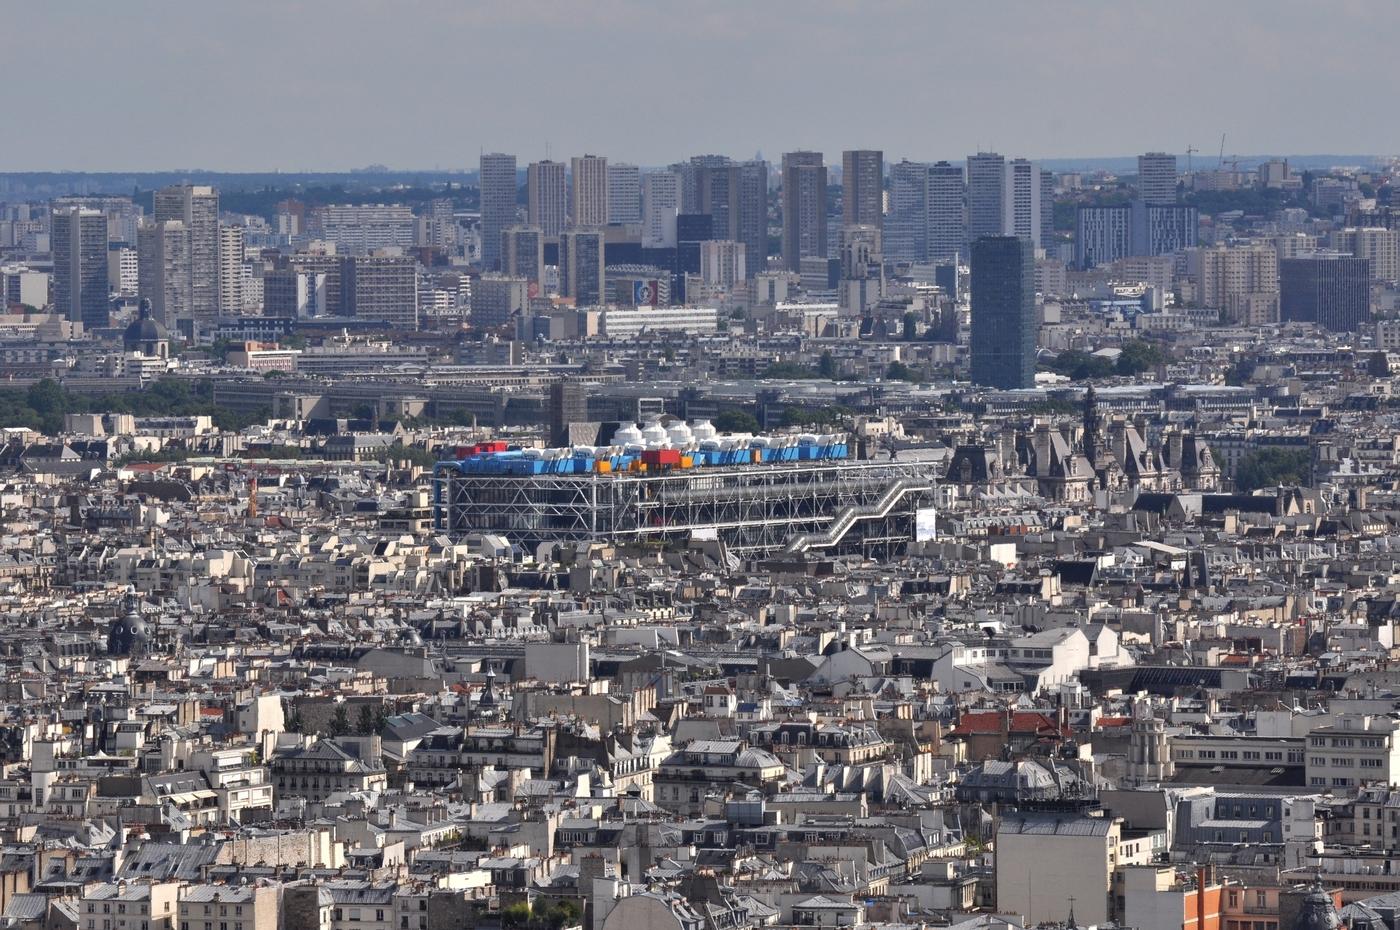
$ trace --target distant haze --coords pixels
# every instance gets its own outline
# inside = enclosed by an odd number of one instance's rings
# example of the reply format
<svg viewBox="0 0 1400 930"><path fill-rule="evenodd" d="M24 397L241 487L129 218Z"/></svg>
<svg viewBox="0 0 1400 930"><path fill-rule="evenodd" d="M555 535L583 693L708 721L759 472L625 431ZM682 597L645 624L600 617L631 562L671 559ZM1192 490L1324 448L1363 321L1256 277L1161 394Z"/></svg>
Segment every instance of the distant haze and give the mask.
<svg viewBox="0 0 1400 930"><path fill-rule="evenodd" d="M1032 0L972 4L915 0L595 0L585 3L544 0L333 0L16 2L0 12L0 66L11 90L0 171L345 170L378 163L395 168L475 169L480 150L512 152L525 161L590 152L641 164L662 164L702 152L776 159L784 149L816 148L838 164L842 148L882 148L888 160L958 158L982 148L1043 159L1164 149L1214 164L1225 132L1225 153L1400 152L1400 123L1389 117L1393 40L1400 32L1400 4L1285 0L1048 3Z"/></svg>

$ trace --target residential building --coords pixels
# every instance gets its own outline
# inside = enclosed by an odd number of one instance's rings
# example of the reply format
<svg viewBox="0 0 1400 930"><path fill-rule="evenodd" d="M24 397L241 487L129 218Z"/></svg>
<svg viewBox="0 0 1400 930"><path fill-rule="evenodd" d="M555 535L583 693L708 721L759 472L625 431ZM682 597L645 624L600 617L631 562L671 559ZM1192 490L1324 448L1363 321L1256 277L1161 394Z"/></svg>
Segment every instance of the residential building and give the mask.
<svg viewBox="0 0 1400 930"><path fill-rule="evenodd" d="M88 328L105 326L108 322L108 219L102 212L77 206L53 209L50 219L50 237L53 262L52 289L52 309L71 322L83 323Z"/></svg>
<svg viewBox="0 0 1400 930"><path fill-rule="evenodd" d="M347 315L366 320L383 321L396 328L413 330L418 328L418 274L416 261L408 256L374 255L349 257L342 263L340 284Z"/></svg>
<svg viewBox="0 0 1400 930"><path fill-rule="evenodd" d="M566 182L565 167L562 163L547 160L530 164L527 169L528 224L540 228L546 239L556 239L567 224L568 208L568 190Z"/></svg>
<svg viewBox="0 0 1400 930"><path fill-rule="evenodd" d="M570 197L570 225L579 228L606 226L609 222L608 187L608 161L605 156L585 155L572 158Z"/></svg>
<svg viewBox="0 0 1400 930"><path fill-rule="evenodd" d="M636 224L642 221L641 205L641 176L639 166L623 163L610 163L607 167L608 203L608 225Z"/></svg>
<svg viewBox="0 0 1400 930"><path fill-rule="evenodd" d="M143 223L138 233L138 289L141 296L150 301L153 317L173 332L177 330L187 338L193 335L191 248L189 230L183 222L176 220L164 221L150 220Z"/></svg>
<svg viewBox="0 0 1400 930"><path fill-rule="evenodd" d="M178 221L183 223L189 236L190 296L189 314L199 321L212 321L219 315L219 276L220 266L219 195L213 187L200 185L176 185L155 191L153 201L153 219L157 222Z"/></svg>
<svg viewBox="0 0 1400 930"><path fill-rule="evenodd" d="M561 233L559 249L559 274L561 295L573 299L575 305L580 307L603 304L605 291L604 252L604 237L601 230L573 228Z"/></svg>
<svg viewBox="0 0 1400 930"><path fill-rule="evenodd" d="M1000 154L983 152L967 157L967 234L970 241L990 236L999 236L1004 234L1006 161Z"/></svg>
<svg viewBox="0 0 1400 930"><path fill-rule="evenodd" d="M544 252L544 234L538 227L526 226L512 226L502 233L501 267L504 276L525 278L530 284L531 296L540 296L543 292L545 277Z"/></svg>
<svg viewBox="0 0 1400 930"><path fill-rule="evenodd" d="M1139 155L1137 159L1138 173L1137 187L1139 199L1150 205L1173 204L1177 202L1177 165L1176 156L1168 153L1155 152Z"/></svg>
<svg viewBox="0 0 1400 930"><path fill-rule="evenodd" d="M870 226L882 229L884 209L884 173L883 152L878 150L848 150L843 153L843 197L842 226Z"/></svg>
<svg viewBox="0 0 1400 930"><path fill-rule="evenodd" d="M821 152L800 151L783 154L782 164L782 237L784 266L791 271L801 271L801 259L811 257L827 258L827 216L826 203L827 173Z"/></svg>
<svg viewBox="0 0 1400 930"><path fill-rule="evenodd" d="M655 171L644 174L641 179L642 223L642 247L652 249L676 248L676 218L679 212L680 190L680 177L671 171Z"/></svg>

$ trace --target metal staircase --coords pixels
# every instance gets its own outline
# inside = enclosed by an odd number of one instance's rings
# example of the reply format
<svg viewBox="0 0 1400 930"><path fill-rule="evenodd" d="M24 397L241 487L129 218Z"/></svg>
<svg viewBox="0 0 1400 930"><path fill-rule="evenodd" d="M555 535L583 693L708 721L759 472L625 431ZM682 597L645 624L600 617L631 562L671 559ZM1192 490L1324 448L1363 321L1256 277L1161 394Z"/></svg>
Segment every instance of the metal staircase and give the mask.
<svg viewBox="0 0 1400 930"><path fill-rule="evenodd" d="M842 510L828 526L820 532L800 534L792 539L783 551L789 554L800 554L812 549L830 548L840 543L857 521L882 519L888 515L898 502L910 493L924 492L932 489L932 482L926 479L900 478L889 485L876 501L867 505L853 505Z"/></svg>

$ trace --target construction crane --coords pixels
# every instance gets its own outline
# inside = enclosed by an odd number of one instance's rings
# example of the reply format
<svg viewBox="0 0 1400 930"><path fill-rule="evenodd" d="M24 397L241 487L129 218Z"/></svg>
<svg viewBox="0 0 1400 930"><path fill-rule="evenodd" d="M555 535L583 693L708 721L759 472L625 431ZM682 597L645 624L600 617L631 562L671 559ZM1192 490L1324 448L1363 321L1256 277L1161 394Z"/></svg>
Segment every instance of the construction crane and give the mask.
<svg viewBox="0 0 1400 930"><path fill-rule="evenodd" d="M1224 159L1224 152L1225 148L1226 134L1222 133L1220 145L1220 150L1217 168L1223 167Z"/></svg>
<svg viewBox="0 0 1400 930"><path fill-rule="evenodd" d="M1187 156L1188 162L1188 168L1187 173L1188 175L1192 173L1192 155L1200 151L1189 144L1184 151Z"/></svg>

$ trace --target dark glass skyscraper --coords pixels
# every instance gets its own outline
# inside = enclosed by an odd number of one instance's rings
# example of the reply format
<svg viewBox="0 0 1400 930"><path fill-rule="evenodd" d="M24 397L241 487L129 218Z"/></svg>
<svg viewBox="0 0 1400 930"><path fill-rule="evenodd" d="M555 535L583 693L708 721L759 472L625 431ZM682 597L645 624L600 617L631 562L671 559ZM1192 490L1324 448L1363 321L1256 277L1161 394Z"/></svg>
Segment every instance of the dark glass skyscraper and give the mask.
<svg viewBox="0 0 1400 930"><path fill-rule="evenodd" d="M1006 236L995 236L976 239L971 247L971 380L976 384L1002 389L1019 389L1034 387L1036 349L1035 274L1033 245L1028 239Z"/></svg>
<svg viewBox="0 0 1400 930"><path fill-rule="evenodd" d="M1354 332L1370 319L1370 289L1371 269L1370 260L1332 252L1318 251L1303 256L1279 260L1280 318L1285 322L1313 322L1336 332Z"/></svg>

